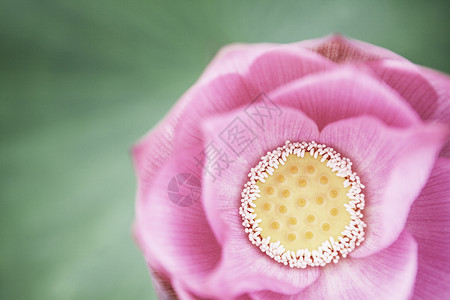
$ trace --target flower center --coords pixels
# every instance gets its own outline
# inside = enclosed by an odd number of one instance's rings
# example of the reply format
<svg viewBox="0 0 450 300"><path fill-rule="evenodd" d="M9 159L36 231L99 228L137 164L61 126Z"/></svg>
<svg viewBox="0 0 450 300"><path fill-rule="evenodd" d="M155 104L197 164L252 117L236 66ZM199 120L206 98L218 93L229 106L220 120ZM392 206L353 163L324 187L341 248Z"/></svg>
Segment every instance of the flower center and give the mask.
<svg viewBox="0 0 450 300"><path fill-rule="evenodd" d="M259 188L261 197L255 200L255 214L263 221L258 225L262 228L261 235L264 239L270 236L272 240L279 241L284 245L287 250L295 251L306 247L310 251L317 249L325 241L332 237L337 240L350 222L350 214L346 210L344 204L348 203L349 199L346 195L350 188L343 185L345 179L337 176L320 160L308 155L303 158L291 154L287 158L285 164L278 167L264 182L258 181L257 185Z"/></svg>
<svg viewBox="0 0 450 300"><path fill-rule="evenodd" d="M365 224L361 219L364 206L364 195L360 192L363 187L357 174L352 172L350 159L343 158L333 149L313 142L293 143L287 141L285 145L264 156L256 167L252 169L249 175L250 179L245 186L240 211L245 229L249 236L250 241L275 260L291 267L322 266L332 261L337 262L340 256L344 257L363 241Z"/></svg>

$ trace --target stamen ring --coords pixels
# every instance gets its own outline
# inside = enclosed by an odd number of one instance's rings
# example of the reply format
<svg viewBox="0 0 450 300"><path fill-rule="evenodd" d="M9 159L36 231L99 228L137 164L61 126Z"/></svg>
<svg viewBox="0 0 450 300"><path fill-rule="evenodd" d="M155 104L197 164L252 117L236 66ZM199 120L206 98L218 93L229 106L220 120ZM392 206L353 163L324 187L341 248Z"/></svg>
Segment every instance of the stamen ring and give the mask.
<svg viewBox="0 0 450 300"><path fill-rule="evenodd" d="M331 262L337 263L341 257L345 257L364 241L364 229L366 225L362 220L363 216L362 211L365 205L365 197L362 191L365 187L361 182L359 176L351 169L352 163L348 158L344 158L332 148L314 142L294 142L286 141L285 145L276 149L262 157L257 166L248 174L249 180L244 186L239 212L243 220L242 224L251 242L276 261L292 268L305 268L309 266L324 266ZM281 241L271 241L271 236L263 237L261 233L263 229L260 225L264 221L255 214L256 205L254 202L261 197L261 191L258 184L262 183L278 169L280 165L284 166L289 155L295 155L299 158L304 158L308 153L314 158L325 164L338 177L343 178L343 188L349 188L347 193L348 201L343 205L350 216L350 221L337 239L331 236L316 249L312 250L308 249L287 250ZM292 196L297 197L292 200L298 209L304 209L305 199L295 196L287 190L282 190L281 194L276 195L272 187L265 189L266 193L274 197L287 198ZM316 224L325 232L330 231L330 222L317 221L315 215L308 215L305 223ZM286 206L282 205L277 208L281 214L287 215L289 226L298 226L296 217L287 214ZM327 208L329 218L338 218L345 210L339 211L336 207ZM308 184L306 178L301 178L295 182L298 189L304 189ZM301 233L300 237L309 240L313 239L316 234L308 230ZM328 187L324 192L334 200L338 195L337 191ZM288 241L297 242L300 233L290 232L287 237ZM325 190L330 183L327 177L321 176L318 180ZM319 172L312 166L308 166L305 171L310 175ZM276 181L285 185L287 179L282 175L277 175ZM290 167L289 173L293 175L301 173L298 167ZM322 196L312 200L321 208L324 200ZM280 226L279 222L273 221L269 227L273 230L278 230ZM270 204L265 203L263 207L266 211L270 211Z"/></svg>

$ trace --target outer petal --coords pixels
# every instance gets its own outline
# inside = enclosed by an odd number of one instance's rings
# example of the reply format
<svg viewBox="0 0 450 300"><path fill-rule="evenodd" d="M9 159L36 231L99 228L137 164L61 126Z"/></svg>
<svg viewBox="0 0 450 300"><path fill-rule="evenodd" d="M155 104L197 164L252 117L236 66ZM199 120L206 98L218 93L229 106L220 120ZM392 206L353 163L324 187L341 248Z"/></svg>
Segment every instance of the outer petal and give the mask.
<svg viewBox="0 0 450 300"><path fill-rule="evenodd" d="M177 294L167 275L166 275L161 272L156 271L152 265L148 264L148 268L149 268L153 285L154 290L159 300L160 299L176 299L177 295Z"/></svg>
<svg viewBox="0 0 450 300"><path fill-rule="evenodd" d="M318 280L302 292L294 296L288 296L267 292L256 293L251 296L255 299L343 299L349 300L372 299L406 299L411 295L417 268L417 245L414 240L408 233L404 232L394 244L387 249L369 257L359 259L351 258L341 260L339 263L326 266Z"/></svg>
<svg viewBox="0 0 450 300"><path fill-rule="evenodd" d="M414 293L414 299L446 299L450 298L450 190L450 159L446 158L441 158L437 160L427 184L411 209L411 212L407 222L407 230L412 233L419 245L418 270Z"/></svg>
<svg viewBox="0 0 450 300"><path fill-rule="evenodd" d="M245 76L251 81L266 81L284 83L309 73L319 71L333 67L333 63L329 61L321 56L295 44L269 44L234 44L223 47L208 66L202 75L199 82L203 83L219 76L231 73L238 73ZM251 69L262 70L262 73L259 74Z"/></svg>
<svg viewBox="0 0 450 300"><path fill-rule="evenodd" d="M424 125L406 129L396 129L385 126L377 119L366 117L361 117L336 122L329 125L321 133L319 141L334 148L344 156L352 160L354 169L358 174L365 185L366 205L364 212L364 219L367 224L366 233L366 240L351 255L356 258L370 255L385 248L395 241L404 227L410 207L426 182L437 155L446 136L446 132L442 127L434 125Z"/></svg>
<svg viewBox="0 0 450 300"><path fill-rule="evenodd" d="M435 120L449 124L450 122L450 78L448 75L429 69L421 67L420 70L425 78L428 80L433 87L437 96L437 105L438 107L430 119Z"/></svg>
<svg viewBox="0 0 450 300"><path fill-rule="evenodd" d="M411 106L415 109L423 120L431 119L438 107L439 96L434 88L428 80L423 76L419 67L411 63L407 62L388 60L383 60L367 64L368 67L375 72L375 75L385 82L400 94L403 98L407 100Z"/></svg>
<svg viewBox="0 0 450 300"><path fill-rule="evenodd" d="M317 125L321 128L334 121L361 115L371 115L381 120L388 125L403 127L418 123L420 119L408 103L388 87L357 69L352 67L342 67L333 71L311 75L288 84L272 92L269 96L274 102L298 108L315 121Z"/></svg>
<svg viewBox="0 0 450 300"><path fill-rule="evenodd" d="M334 62L339 63L356 63L384 59L392 59L405 61L406 59L384 48L360 41L348 38L338 34L334 34L323 38L304 41L297 43L297 45L304 47L320 54Z"/></svg>
<svg viewBox="0 0 450 300"><path fill-rule="evenodd" d="M243 74L247 81L259 90L258 91L267 93L274 89L294 80L312 74L335 68L336 66L321 56L293 45L283 45L278 48L263 54L256 58L245 73Z"/></svg>
<svg viewBox="0 0 450 300"><path fill-rule="evenodd" d="M269 92L286 83L309 74L316 73L333 67L328 61L317 55L300 48L295 51L289 46L279 46L263 51L258 50L256 55L239 55L234 59L224 59L223 65L225 69L231 69L230 73L225 74L221 71L213 71L219 67L214 67L206 73L207 82L201 79L198 88L190 94L191 104L185 106L184 116L180 121L176 129L178 139L174 142L184 148L186 142L197 143L201 138L199 120L218 114L222 114L237 108L243 108L253 102L257 101L260 94ZM230 63L234 67L225 67ZM249 61L249 56L254 60Z"/></svg>
<svg viewBox="0 0 450 300"><path fill-rule="evenodd" d="M380 78L398 92L403 98L407 100L410 104L418 113L423 120L432 120L447 124L450 128L450 79L447 75L412 64L413 63L387 60L370 63L368 65L375 73ZM450 141L447 141L441 154L444 156L450 156Z"/></svg>
<svg viewBox="0 0 450 300"><path fill-rule="evenodd" d="M212 116L225 113L229 111L246 105L255 99L259 93L257 90L247 84L242 76L236 73L229 73L213 79L206 84L199 86L190 94L190 104L185 107L184 113L176 127L176 136L173 143L175 149L181 151L186 147L193 147L203 143L203 139L201 129L202 120Z"/></svg>
<svg viewBox="0 0 450 300"><path fill-rule="evenodd" d="M220 260L222 250L216 241L205 217L200 199L201 191L200 181L194 181L194 177L201 178L198 170L191 162L189 149L185 149L185 153L172 159L159 170L157 176L152 182L146 200L138 202L136 216L135 233L148 262L159 270L164 270L170 279L186 280L186 286L195 285L205 281L209 274ZM179 174L189 174L190 176L180 178ZM190 197L177 197L177 195L189 195Z"/></svg>
<svg viewBox="0 0 450 300"><path fill-rule="evenodd" d="M199 82L207 82L210 80L219 76L231 73L240 72L244 71L254 59L263 53L275 48L280 45L268 43L252 44L236 43L234 44L226 45L220 49L213 59L208 65L200 77Z"/></svg>
<svg viewBox="0 0 450 300"><path fill-rule="evenodd" d="M243 186L248 179L247 175L250 169L256 165L262 155L278 146L283 145L287 139L296 140L311 140L318 136L318 130L314 123L298 111L280 106L280 114L275 114L261 126L260 119L251 119L252 113L262 104L258 102L243 111L239 111L217 118L211 119L204 124L205 139L212 142L226 154L228 159L234 161L219 173L214 173L215 177L208 173L204 174L204 204L208 219L218 239L223 246L223 254L221 263L212 277L208 287L211 291L211 295L219 293L223 298L228 299L245 292L269 289L276 291L282 290L286 293L297 293L316 279L318 275L319 269L300 270L288 268L274 261L256 247L250 243L242 225L242 221L238 211L240 205L241 193ZM228 137L229 132L233 138L235 132L240 132L236 140L242 143L246 141L253 141L241 148Z"/></svg>
<svg viewBox="0 0 450 300"><path fill-rule="evenodd" d="M422 73L429 81L433 86L438 96L438 108L430 119L438 121L443 123L450 127L450 76L426 68L422 68ZM447 140L446 144L441 152L441 156L450 157L450 140Z"/></svg>
<svg viewBox="0 0 450 300"><path fill-rule="evenodd" d="M132 149L133 158L138 180L137 202L144 201L152 180L156 173L171 156L173 151L173 141L175 134L174 129L177 123L181 113L180 105L177 105L170 114L163 119L156 127L146 134Z"/></svg>

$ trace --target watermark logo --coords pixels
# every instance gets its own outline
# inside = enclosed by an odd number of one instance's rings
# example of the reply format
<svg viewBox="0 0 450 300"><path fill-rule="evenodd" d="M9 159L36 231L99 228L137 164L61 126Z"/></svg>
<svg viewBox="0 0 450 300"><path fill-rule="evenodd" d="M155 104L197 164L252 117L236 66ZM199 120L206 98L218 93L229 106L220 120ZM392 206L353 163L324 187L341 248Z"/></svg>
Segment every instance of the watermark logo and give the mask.
<svg viewBox="0 0 450 300"><path fill-rule="evenodd" d="M237 117L219 134L219 138L238 156L250 146L257 137L256 133L254 133L248 125L239 117Z"/></svg>
<svg viewBox="0 0 450 300"><path fill-rule="evenodd" d="M270 122L276 117L281 116L282 110L264 93L262 93L257 97L246 107L245 112L255 124L256 124L263 130L270 126Z"/></svg>
<svg viewBox="0 0 450 300"><path fill-rule="evenodd" d="M179 173L171 179L168 185L168 197L175 205L183 207L188 207L194 204L200 199L201 195L201 183L199 179L194 175L190 173Z"/></svg>
<svg viewBox="0 0 450 300"><path fill-rule="evenodd" d="M226 152L222 149L216 146L215 142L211 142L194 158L196 161L196 166L203 169L205 174L212 176L214 182L216 179L216 175L220 176L223 170L226 170L233 161L229 158Z"/></svg>

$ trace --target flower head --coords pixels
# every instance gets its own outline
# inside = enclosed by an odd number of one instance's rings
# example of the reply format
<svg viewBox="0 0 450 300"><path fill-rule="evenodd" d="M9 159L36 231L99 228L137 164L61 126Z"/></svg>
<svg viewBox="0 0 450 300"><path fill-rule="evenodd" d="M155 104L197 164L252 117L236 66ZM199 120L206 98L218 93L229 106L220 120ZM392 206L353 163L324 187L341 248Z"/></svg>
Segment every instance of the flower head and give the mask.
<svg viewBox="0 0 450 300"><path fill-rule="evenodd" d="M293 296L300 299L405 299L412 295L416 298L441 298L450 293L450 254L448 249L450 210L450 145L448 140L450 79L444 75L416 65L387 50L339 36L331 36L323 39L286 44L231 45L219 52L198 81L180 100L163 121L135 146L133 153L138 177L135 235L158 282L164 282L180 298L214 298L277 299Z"/></svg>

